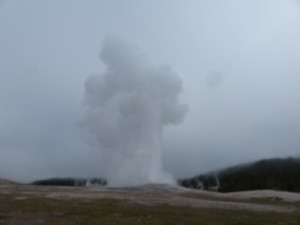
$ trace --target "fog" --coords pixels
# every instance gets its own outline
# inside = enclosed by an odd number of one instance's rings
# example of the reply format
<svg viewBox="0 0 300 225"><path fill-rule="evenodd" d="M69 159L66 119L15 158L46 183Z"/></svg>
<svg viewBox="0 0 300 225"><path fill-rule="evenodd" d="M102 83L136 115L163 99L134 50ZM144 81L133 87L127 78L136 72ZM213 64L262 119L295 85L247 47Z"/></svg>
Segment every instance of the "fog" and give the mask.
<svg viewBox="0 0 300 225"><path fill-rule="evenodd" d="M263 158L299 156L300 100L300 65L300 8L299 1L294 0L208 1L204 0L176 1L169 0L140 1L136 0L116 1L71 1L5 0L0 3L0 176L20 181L27 181L55 176L109 176L101 154L105 151L102 142L95 142L95 132L89 132L90 126L84 123L91 108L93 95L88 94L90 78L110 73L111 63L103 58L103 47L108 36L127 41L137 48L141 57L127 51L125 59L136 61L140 71L149 71L157 77L158 88L165 86L164 74L171 74L181 88L174 93L180 106L182 102L190 107L185 117L181 116L177 126L165 126L158 136L160 140L161 166L160 172L170 174L175 178L183 177L220 168ZM127 82L126 69L122 66L125 76L119 76ZM103 85L96 78L92 85ZM172 114L178 110L168 106ZM128 102L127 95L118 94ZM134 83L133 88L140 87ZM112 59L117 60L114 53Z"/></svg>

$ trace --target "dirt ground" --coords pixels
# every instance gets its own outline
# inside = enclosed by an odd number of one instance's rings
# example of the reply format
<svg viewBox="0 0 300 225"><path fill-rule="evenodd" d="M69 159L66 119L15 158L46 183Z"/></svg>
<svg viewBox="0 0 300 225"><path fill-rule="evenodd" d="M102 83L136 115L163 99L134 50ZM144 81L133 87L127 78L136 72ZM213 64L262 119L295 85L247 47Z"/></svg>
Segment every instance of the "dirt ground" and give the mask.
<svg viewBox="0 0 300 225"><path fill-rule="evenodd" d="M195 190L188 189L174 185L158 184L151 184L133 187L119 188L87 187L68 187L46 186L41 186L23 185L1 179L0 182L0 195L13 195L16 202L36 197L41 197L47 199L76 199L87 202L99 199L110 199L125 200L137 204L150 206L160 204L165 204L173 206L185 206L199 208L213 208L233 210L242 210L264 212L272 212L285 213L300 212L299 208L285 203L294 202L300 202L300 194L268 190L227 193L226 194ZM283 204L268 204L271 202L277 203L279 202ZM264 200L268 200L265 204Z"/></svg>

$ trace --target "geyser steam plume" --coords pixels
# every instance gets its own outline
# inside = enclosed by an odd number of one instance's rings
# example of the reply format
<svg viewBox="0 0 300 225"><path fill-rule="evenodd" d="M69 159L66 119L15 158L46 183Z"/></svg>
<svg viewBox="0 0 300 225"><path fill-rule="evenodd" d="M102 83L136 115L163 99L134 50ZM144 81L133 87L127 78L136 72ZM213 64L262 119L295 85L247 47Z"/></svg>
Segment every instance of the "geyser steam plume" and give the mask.
<svg viewBox="0 0 300 225"><path fill-rule="evenodd" d="M111 38L104 41L100 57L107 69L101 74L92 75L87 78L85 85L85 102L87 106L87 115L83 124L88 128L93 140L93 145L101 152L99 161L102 173L107 179L110 186L122 186L142 184L151 182L154 183L173 183L172 177L164 172L162 168L161 151L161 140L163 127L171 124L175 125L181 122L187 110L187 106L179 103L178 97L182 90L182 82L169 66L162 66L158 67L152 66L146 62L144 57L134 45L114 38Z"/></svg>

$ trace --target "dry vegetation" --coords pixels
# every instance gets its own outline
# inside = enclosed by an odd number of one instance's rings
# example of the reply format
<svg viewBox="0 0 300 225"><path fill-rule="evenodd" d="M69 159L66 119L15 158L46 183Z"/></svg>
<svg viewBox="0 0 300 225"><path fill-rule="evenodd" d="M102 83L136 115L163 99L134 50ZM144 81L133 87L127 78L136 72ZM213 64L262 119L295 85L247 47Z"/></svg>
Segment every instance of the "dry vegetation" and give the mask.
<svg viewBox="0 0 300 225"><path fill-rule="evenodd" d="M179 187L164 185L148 185L132 188L90 188L54 187L19 185L11 183L0 182L0 224L9 225L20 224L24 225L41 224L93 225L138 224L155 224L159 225L166 224L184 225L205 224L247 225L254 224L299 224L300 218L300 195L295 195L291 201L287 197L289 193L273 192L267 192L263 195L258 192L250 193L226 194L216 194L198 191L190 191Z"/></svg>

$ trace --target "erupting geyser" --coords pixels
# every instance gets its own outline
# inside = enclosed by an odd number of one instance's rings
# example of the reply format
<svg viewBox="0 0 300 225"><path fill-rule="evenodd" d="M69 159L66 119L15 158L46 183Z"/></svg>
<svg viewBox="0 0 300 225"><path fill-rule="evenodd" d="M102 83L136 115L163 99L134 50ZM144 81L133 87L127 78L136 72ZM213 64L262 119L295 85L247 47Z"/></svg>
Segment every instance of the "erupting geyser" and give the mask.
<svg viewBox="0 0 300 225"><path fill-rule="evenodd" d="M173 183L173 177L165 173L162 168L161 151L161 140L163 127L171 124L175 125L181 122L187 110L187 106L179 103L178 97L182 90L182 82L169 66L154 67L146 63L145 59L136 47L129 43L113 38L104 41L100 57L103 62L106 66L106 70L101 74L92 75L87 78L85 85L85 102L87 106L87 113L84 124L89 130L93 138L93 145L101 152L99 161L102 169L101 173L106 177L110 186L124 186L150 183Z"/></svg>

